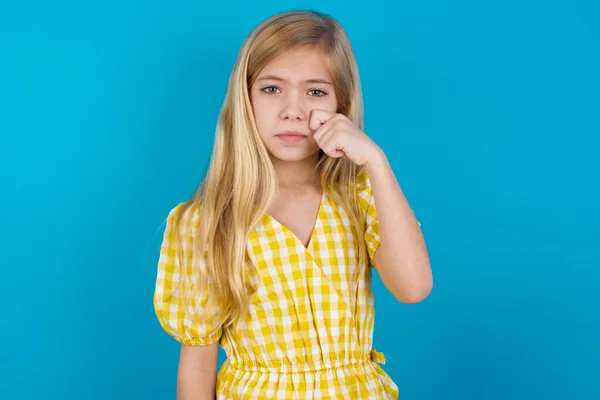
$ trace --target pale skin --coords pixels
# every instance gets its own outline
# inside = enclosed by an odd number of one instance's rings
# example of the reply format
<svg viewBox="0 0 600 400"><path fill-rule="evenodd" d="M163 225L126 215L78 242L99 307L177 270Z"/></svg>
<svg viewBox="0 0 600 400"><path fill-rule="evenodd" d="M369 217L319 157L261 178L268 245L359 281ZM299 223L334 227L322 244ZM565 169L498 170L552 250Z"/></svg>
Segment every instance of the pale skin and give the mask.
<svg viewBox="0 0 600 400"><path fill-rule="evenodd" d="M276 196L268 211L270 215L291 230L306 247L314 226L322 194L319 187L318 178L311 170L317 163L320 148L330 157L343 157L359 165L364 165L370 178L379 220L381 243L374 260L379 275L385 286L398 301L404 303L418 303L428 296L432 288L432 275L427 248L419 225L382 149L368 136L343 115L337 113L337 99L331 76L323 56L317 49L302 47L284 53L266 65L250 89L250 96L256 121L262 138L269 152L278 178L279 186ZM181 400L214 399L218 342L205 346L182 346L178 373L177 398ZM296 143L287 143L276 136L283 131L294 131L306 135L305 139Z"/></svg>

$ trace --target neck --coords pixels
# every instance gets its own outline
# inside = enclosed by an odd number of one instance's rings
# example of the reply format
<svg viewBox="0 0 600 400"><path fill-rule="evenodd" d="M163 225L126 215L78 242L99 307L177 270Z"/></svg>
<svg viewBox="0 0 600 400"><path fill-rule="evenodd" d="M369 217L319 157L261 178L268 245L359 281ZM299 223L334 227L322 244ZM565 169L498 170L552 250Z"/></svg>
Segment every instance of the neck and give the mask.
<svg viewBox="0 0 600 400"><path fill-rule="evenodd" d="M272 157L272 162L276 172L278 183L280 188L288 189L289 188L296 188L304 186L320 186L319 177L315 169L318 162L319 153L317 152L315 155L299 161L283 161Z"/></svg>

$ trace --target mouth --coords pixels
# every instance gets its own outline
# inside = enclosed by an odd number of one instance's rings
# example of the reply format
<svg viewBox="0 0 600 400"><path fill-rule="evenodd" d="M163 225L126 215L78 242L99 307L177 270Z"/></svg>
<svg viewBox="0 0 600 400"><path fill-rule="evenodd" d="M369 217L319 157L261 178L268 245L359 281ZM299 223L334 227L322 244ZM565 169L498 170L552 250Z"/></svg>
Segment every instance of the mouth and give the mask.
<svg viewBox="0 0 600 400"><path fill-rule="evenodd" d="M276 135L278 138L288 143L297 143L302 141L306 139L307 135L297 132L285 132L280 134Z"/></svg>

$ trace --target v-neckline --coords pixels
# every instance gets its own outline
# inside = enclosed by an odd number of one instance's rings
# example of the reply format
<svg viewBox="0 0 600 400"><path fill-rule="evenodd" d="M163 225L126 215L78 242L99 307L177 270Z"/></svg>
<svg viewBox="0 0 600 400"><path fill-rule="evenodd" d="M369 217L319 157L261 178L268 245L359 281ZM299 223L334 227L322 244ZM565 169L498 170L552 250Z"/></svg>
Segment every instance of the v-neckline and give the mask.
<svg viewBox="0 0 600 400"><path fill-rule="evenodd" d="M266 211L266 215L272 222L272 223L280 227L284 231L291 235L294 239L296 243L307 251L309 251L312 247L316 238L318 229L321 221L321 215L324 210L324 206L326 195L323 189L322 193L316 218L314 222L310 237L306 247L303 242L292 230L282 223L280 222L270 214Z"/></svg>

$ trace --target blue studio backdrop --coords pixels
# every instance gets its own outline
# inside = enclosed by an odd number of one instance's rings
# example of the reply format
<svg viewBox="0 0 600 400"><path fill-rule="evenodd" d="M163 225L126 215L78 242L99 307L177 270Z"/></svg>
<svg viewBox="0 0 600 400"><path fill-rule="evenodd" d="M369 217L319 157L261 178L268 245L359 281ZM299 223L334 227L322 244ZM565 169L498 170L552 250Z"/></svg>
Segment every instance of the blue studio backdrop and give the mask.
<svg viewBox="0 0 600 400"><path fill-rule="evenodd" d="M347 30L356 51L364 90L367 132L385 151L424 230L434 273L434 290L424 302L414 305L397 304L375 275L376 317L375 346L389 357L385 369L399 386L401 398L425 400L538 399L600 399L598 288L600 281L599 224L600 3L574 0L480 2L435 0L361 3L348 1L276 1L224 3L111 0L93 3L61 0L51 2L35 1L4 2L0 8L0 164L2 219L0 250L2 308L0 356L0 399L174 399L179 345L160 329L152 304L159 245L168 211L193 193L209 160L217 117L237 52L250 29L272 13L297 8L315 9L335 16Z"/></svg>

